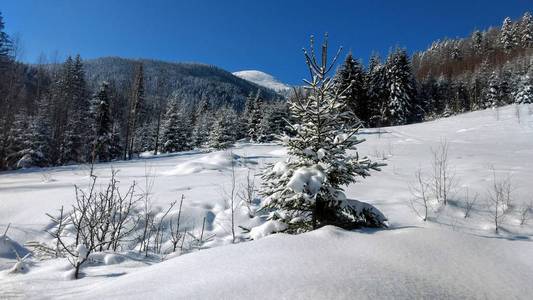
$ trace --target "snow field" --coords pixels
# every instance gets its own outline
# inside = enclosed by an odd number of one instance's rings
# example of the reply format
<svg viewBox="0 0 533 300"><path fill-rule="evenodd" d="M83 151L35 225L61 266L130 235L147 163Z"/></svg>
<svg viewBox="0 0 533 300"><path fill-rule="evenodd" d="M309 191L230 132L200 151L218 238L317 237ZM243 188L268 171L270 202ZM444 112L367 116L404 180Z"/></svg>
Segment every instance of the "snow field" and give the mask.
<svg viewBox="0 0 533 300"><path fill-rule="evenodd" d="M186 228L197 230L206 218L206 234L215 237L204 245L205 249L184 255L174 254L146 259L135 252L111 253L93 253L94 261L84 268L85 277L80 280L68 280L69 263L63 259L31 261L29 273L9 274L16 260L5 245L7 240L18 247L29 241L49 242L50 238L42 230L51 225L44 213L53 213L62 206L69 207L73 202L73 184L88 185L88 170L83 165L0 173L0 234L11 223L7 236L0 245L0 298L64 298L95 299L99 298L130 299L154 298L163 299L250 299L283 298L287 299L426 298L524 299L533 293L533 220L521 226L519 208L533 200L533 105L512 105L493 110L485 110L414 125L364 130L361 134L367 141L358 146L360 154L388 163L381 171L345 189L346 197L374 204L389 220L390 229L349 231L329 227L297 236L280 234L264 237L281 226L258 217L250 218L246 207L237 208L236 223L245 227L261 226L248 233L238 229L238 242L251 236L260 240L231 245L227 196L231 180L231 165L235 161L237 182L241 183L249 170L256 173L268 162L279 162L286 154L284 149L274 144L259 145L239 144L229 152L198 153L192 152L98 165L95 170L103 183L108 178L110 165L119 170L120 184L126 187L134 180L141 185L147 173L154 178L151 200L162 213L170 202L184 195L183 221ZM457 183L446 207L435 205L431 207L428 222L421 221L409 206L409 199L413 197L409 189L418 168L425 174L431 174L431 149L436 149L444 139L449 145L449 159ZM513 211L506 218L499 233L495 234L487 200L495 171L497 178L512 178ZM469 218L464 218L464 197L467 188L470 195L479 194ZM317 174L306 174L307 181Z"/></svg>

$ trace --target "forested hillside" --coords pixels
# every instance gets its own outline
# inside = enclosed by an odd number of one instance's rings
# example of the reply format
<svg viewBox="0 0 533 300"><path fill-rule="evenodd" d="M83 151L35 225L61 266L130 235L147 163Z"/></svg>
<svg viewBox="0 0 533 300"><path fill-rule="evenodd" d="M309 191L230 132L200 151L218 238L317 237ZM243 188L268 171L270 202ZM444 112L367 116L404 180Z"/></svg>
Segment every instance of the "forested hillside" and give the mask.
<svg viewBox="0 0 533 300"><path fill-rule="evenodd" d="M79 56L69 57L62 63L43 60L33 66L16 61L17 46L6 32L0 15L0 143L0 169L4 169L84 163L122 159L130 159L145 151L162 152L179 151L201 147L226 147L236 140L247 137L250 130L256 138L260 131L262 140L271 139L274 132L267 116L264 122L254 121L251 130L247 124L252 121L246 116L254 110L266 116L276 111L282 112L286 109L276 101L284 97L275 92L235 76L228 72L214 66L189 63L173 63L141 59L137 60L109 57L85 61ZM261 103L261 108L253 106L252 102Z"/></svg>
<svg viewBox="0 0 533 300"><path fill-rule="evenodd" d="M142 63L144 68L144 79L146 98L153 98L160 97L167 98L173 96L180 98L190 105L194 105L202 101L206 101L211 105L216 107L228 104L242 111L247 96L260 90L264 98L269 100L278 97L275 92L240 78L215 66L196 63L174 63L143 59L135 60L116 57L106 57L84 61L84 65L90 90L96 90L102 81L112 81L121 90L127 90L131 88L131 83L134 76L136 64Z"/></svg>
<svg viewBox="0 0 533 300"><path fill-rule="evenodd" d="M349 55L338 71L336 81L343 88L349 88L347 95L348 104L360 119L369 126L379 126L398 125L428 120L474 110L497 107L512 103L533 103L533 97L533 24L531 14L527 12L518 20L504 19L501 29L491 28L484 31L475 30L469 38L447 39L434 42L429 49L416 53L410 58L407 53L407 49L397 48L391 51L383 62L378 54L371 56L366 67L358 60Z"/></svg>
<svg viewBox="0 0 533 300"><path fill-rule="evenodd" d="M289 117L285 98L273 91L237 77L230 73L214 66L188 63L173 63L142 59L136 60L112 57L83 61L81 57L69 57L62 63L42 61L34 66L16 61L17 46L5 31L0 18L0 169L71 164L134 158L143 151L168 152L198 148L221 149L229 146L239 138L257 142L272 141L278 134L287 133L285 119ZM341 90L345 90L346 107L351 110L364 127L378 127L414 123L478 109L493 108L512 103L533 103L532 73L533 53L533 21L528 11L519 20L505 19L501 27L474 31L470 37L437 41L428 49L409 57L407 49L396 48L383 60L377 55L373 55L366 66L349 54L338 67L333 83Z"/></svg>

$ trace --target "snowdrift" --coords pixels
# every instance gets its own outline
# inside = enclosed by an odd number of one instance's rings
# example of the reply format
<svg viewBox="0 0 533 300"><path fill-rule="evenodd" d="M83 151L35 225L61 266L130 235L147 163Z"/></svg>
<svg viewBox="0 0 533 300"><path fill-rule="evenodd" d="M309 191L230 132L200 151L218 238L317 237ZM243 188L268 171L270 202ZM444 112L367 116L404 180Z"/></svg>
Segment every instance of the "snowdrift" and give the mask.
<svg viewBox="0 0 533 300"><path fill-rule="evenodd" d="M349 232L333 227L327 227L297 236L278 234L257 241L206 250L176 258L144 269L138 272L107 280L96 289L88 287L84 292L66 298L89 299L259 299L408 299L478 298L505 299L519 298L533 293L533 261L527 258L531 250L531 244L527 242L502 243L498 240L474 237L451 231L419 228L407 228L394 230ZM464 253L478 253L473 256Z"/></svg>

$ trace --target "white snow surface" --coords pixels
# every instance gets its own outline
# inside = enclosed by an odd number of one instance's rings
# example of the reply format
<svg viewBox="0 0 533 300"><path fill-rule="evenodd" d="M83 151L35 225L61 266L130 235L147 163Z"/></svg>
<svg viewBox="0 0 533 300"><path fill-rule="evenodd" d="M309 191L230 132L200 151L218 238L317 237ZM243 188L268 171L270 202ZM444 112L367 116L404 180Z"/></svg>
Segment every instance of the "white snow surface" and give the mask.
<svg viewBox="0 0 533 300"><path fill-rule="evenodd" d="M228 211L223 198L230 185L231 164L235 163L238 180L244 179L249 169L258 172L268 162L277 162L286 159L286 150L277 145L239 144L232 148L233 156L226 152L187 152L97 165L95 172L105 182L109 177L110 165L119 170L120 184L126 186L134 180L142 184L146 171L154 176L153 206L163 208L184 193L182 218L198 228L204 216L207 220L206 235L215 234L215 238L203 250L181 255L172 253L163 261L130 253L92 253L89 258L97 260L82 269L84 276L78 280L67 279L72 268L66 259L33 260L27 273L13 275L9 271L17 262L10 251L0 259L0 299L411 299L415 298L438 299L529 299L533 292L533 218L525 225L520 225L519 208L533 200L533 105L522 105L474 112L421 124L365 130L360 133L367 141L357 146L361 154L388 164L379 172L344 189L346 197L369 203L377 207L389 220L390 229L346 231L331 226L300 235L275 234L251 241L243 241L251 234L238 230L238 243L232 245L228 228ZM73 184L88 185L89 171L84 165L21 170L0 173L0 235L10 222L9 240L18 247L28 241L51 241L44 231L51 224L45 213L55 213L61 206L68 207L75 201ZM449 144L449 157L457 183L448 206L430 210L429 222L422 222L409 206L409 184L414 182L414 172L419 166L424 173L431 172L431 152L444 138ZM500 178L512 177L514 210L505 220L497 235L487 207L487 188L492 185L492 167ZM251 219L239 209L236 223L248 228L264 224L254 232L261 235L280 229L257 217ZM467 187L470 195L480 194L468 219L463 216L464 197Z"/></svg>
<svg viewBox="0 0 533 300"><path fill-rule="evenodd" d="M310 196L314 196L319 192L326 177L324 173L316 166L312 166L310 167L302 167L296 170L287 184L287 187L291 189L294 193L302 193L307 192Z"/></svg>
<svg viewBox="0 0 533 300"><path fill-rule="evenodd" d="M287 229L288 225L279 221L275 220L269 220L259 226L257 226L251 229L250 234L251 239L256 240L260 239L273 233L280 232Z"/></svg>
<svg viewBox="0 0 533 300"><path fill-rule="evenodd" d="M286 91L290 89L290 86L280 82L271 75L261 71L253 70L245 70L243 71L234 72L233 75L249 81L261 86L271 89L275 91L280 92Z"/></svg>

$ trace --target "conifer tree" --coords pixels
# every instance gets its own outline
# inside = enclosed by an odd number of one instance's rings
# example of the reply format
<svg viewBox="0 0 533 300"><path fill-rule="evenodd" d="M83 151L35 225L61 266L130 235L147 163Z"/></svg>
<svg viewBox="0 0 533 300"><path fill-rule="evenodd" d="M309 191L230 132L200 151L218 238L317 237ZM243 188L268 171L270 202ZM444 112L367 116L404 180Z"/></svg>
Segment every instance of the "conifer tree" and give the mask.
<svg viewBox="0 0 533 300"><path fill-rule="evenodd" d="M219 150L226 149L230 147L234 144L235 140L236 119L237 117L235 112L233 109L226 107L221 107L217 112L217 116L214 123L208 142L210 147Z"/></svg>
<svg viewBox="0 0 533 300"><path fill-rule="evenodd" d="M515 47L515 44L516 40L514 34L514 28L513 23L509 17L507 17L503 22L500 33L500 42L504 50L508 53Z"/></svg>
<svg viewBox="0 0 533 300"><path fill-rule="evenodd" d="M287 124L288 116L288 107L286 103L281 101L276 102L265 105L264 114L260 123L259 138L259 142L270 142L274 140L278 137L285 133Z"/></svg>
<svg viewBox="0 0 533 300"><path fill-rule="evenodd" d="M420 90L418 95L422 100L422 110L424 111L425 117L430 119L434 117L436 112L436 108L438 100L438 85L437 81L433 75L429 75L420 82Z"/></svg>
<svg viewBox="0 0 533 300"><path fill-rule="evenodd" d="M473 51L476 55L482 54L483 46L483 34L481 31L477 30L475 31L474 31L471 38Z"/></svg>
<svg viewBox="0 0 533 300"><path fill-rule="evenodd" d="M457 46L456 44L452 50L451 56L452 60L462 60L462 55L461 50L458 45Z"/></svg>
<svg viewBox="0 0 533 300"><path fill-rule="evenodd" d="M113 159L121 158L123 154L122 144L121 137L120 127L117 121L115 120L112 127L111 138L110 156Z"/></svg>
<svg viewBox="0 0 533 300"><path fill-rule="evenodd" d="M169 103L164 119L162 134L162 149L166 152L172 152L188 150L190 146L189 120L179 102L175 97Z"/></svg>
<svg viewBox="0 0 533 300"><path fill-rule="evenodd" d="M529 104L533 103L533 89L529 75L525 75L520 81L521 82L517 85L517 89L514 94L514 102L518 104Z"/></svg>
<svg viewBox="0 0 533 300"><path fill-rule="evenodd" d="M500 106L505 104L509 104L513 102L512 95L512 86L513 86L515 81L516 81L512 73L512 71L505 67L501 70L499 79L500 85L499 83L498 105Z"/></svg>
<svg viewBox="0 0 533 300"><path fill-rule="evenodd" d="M26 111L22 110L21 112L15 115L13 119L13 123L9 130L8 138L7 143L7 150L6 152L7 162L9 166L19 167L19 163L20 159L25 155L26 149L30 148L31 135L29 131L29 122Z"/></svg>
<svg viewBox="0 0 533 300"><path fill-rule="evenodd" d="M361 63L354 59L351 53L349 53L344 62L339 69L335 77L335 81L341 91L346 89L345 96L345 100L347 103L347 107L352 110L352 111L357 118L357 120L350 120L353 122L359 122L368 123L370 119L369 106L367 94L365 87L365 79L366 75Z"/></svg>
<svg viewBox="0 0 533 300"><path fill-rule="evenodd" d="M5 27L5 26L1 12L0 13L0 67L2 67L4 63L5 63L11 60L11 53L13 44L8 34L4 31Z"/></svg>
<svg viewBox="0 0 533 300"><path fill-rule="evenodd" d="M87 125L90 108L90 105L87 96L87 90L83 68L83 64L79 55L74 59L68 57L64 65L61 81L58 87L61 96L58 104L63 116L64 122L61 121L59 130L63 132L60 148L60 161L62 164L78 162L84 162L90 155L90 147L87 147L89 141L87 138L91 136Z"/></svg>
<svg viewBox="0 0 533 300"><path fill-rule="evenodd" d="M209 136L212 128L213 122L212 112L209 107L208 103L204 98L198 105L196 112L196 121L193 129L192 136L192 142L194 147L201 148L207 146Z"/></svg>
<svg viewBox="0 0 533 300"><path fill-rule="evenodd" d="M93 99L92 104L91 111L93 115L93 139L92 162L101 161L103 162L111 160L113 151L112 134L113 121L111 120L110 104L108 93L108 82L103 82L100 87L100 89Z"/></svg>
<svg viewBox="0 0 533 300"><path fill-rule="evenodd" d="M249 139L248 135L249 129L249 122L252 116L253 110L254 109L255 95L251 92L246 99L244 109L241 114L241 116L239 120L239 129L237 135L237 139L245 138Z"/></svg>
<svg viewBox="0 0 533 300"><path fill-rule="evenodd" d="M370 59L369 63L367 81L366 86L367 94L369 101L369 107L370 125L377 127L381 127L384 123L385 110L387 105L388 93L386 86L386 70L385 65L381 64L380 59L377 55L373 55Z"/></svg>
<svg viewBox="0 0 533 300"><path fill-rule="evenodd" d="M353 122L359 122L368 123L370 118L368 110L368 104L367 93L365 89L365 79L366 75L362 65L358 61L354 59L350 52L339 69L335 77L335 82L339 85L339 89L344 90L346 89L345 96L345 100L349 109L357 116L358 120L353 120Z"/></svg>
<svg viewBox="0 0 533 300"><path fill-rule="evenodd" d="M529 48L533 47L533 19L530 13L531 12L526 12L523 16L520 23L520 42L522 47L525 48Z"/></svg>
<svg viewBox="0 0 533 300"><path fill-rule="evenodd" d="M346 109L342 91L335 87L328 75L338 56L334 58L331 64L327 64L327 35L322 48L322 59L320 65L314 53L313 42L311 38L311 52L304 52L312 79L306 82L308 93L295 96L290 103L290 111L295 121L289 125L297 133L292 137L283 137L283 143L287 147L289 156L287 160L267 167L262 174L264 184L261 193L266 199L262 209L271 210L270 219L287 224L288 232L296 233L328 225L335 225L347 228L353 228L360 225L384 226L384 218L373 209L360 209L344 196L342 187L356 181L357 176L367 177L370 169L378 169L378 165L358 156L349 156L346 151L362 141L355 138L358 128L341 121L353 113Z"/></svg>
<svg viewBox="0 0 533 300"><path fill-rule="evenodd" d="M484 95L483 108L495 108L499 106L500 104L500 79L497 73L494 71L491 75L489 79L488 85L485 91Z"/></svg>
<svg viewBox="0 0 533 300"><path fill-rule="evenodd" d="M27 156L26 164L33 166L44 167L50 165L51 149L51 131L50 114L49 99L41 99L37 106L37 113L31 120L29 125L30 139L29 149Z"/></svg>
<svg viewBox="0 0 533 300"><path fill-rule="evenodd" d="M390 125L399 125L406 124L412 116L412 103L414 94L414 90L412 84L412 77L409 59L405 50L401 49L398 49L389 55L386 66L386 87L388 91L388 103L385 112L386 123Z"/></svg>
<svg viewBox="0 0 533 300"><path fill-rule="evenodd" d="M260 90L258 90L252 105L252 110L249 116L248 123L248 133L250 142L258 142L259 138L260 130L260 125L263 114L263 108L264 104L261 95Z"/></svg>

